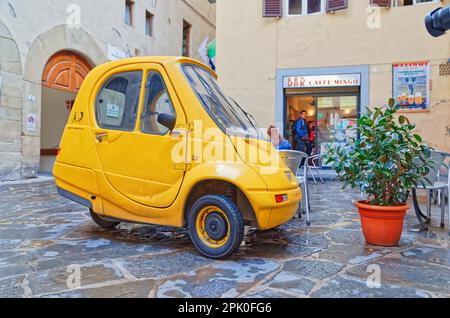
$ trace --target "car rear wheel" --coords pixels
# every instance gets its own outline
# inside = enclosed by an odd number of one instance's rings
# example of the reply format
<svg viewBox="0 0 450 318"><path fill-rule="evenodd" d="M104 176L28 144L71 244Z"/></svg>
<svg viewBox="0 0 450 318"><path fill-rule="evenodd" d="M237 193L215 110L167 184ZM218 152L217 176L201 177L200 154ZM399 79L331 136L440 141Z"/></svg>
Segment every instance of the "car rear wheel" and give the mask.
<svg viewBox="0 0 450 318"><path fill-rule="evenodd" d="M121 223L119 222L108 221L97 214L91 209L90 212L90 214L94 222L101 227L105 229L113 229Z"/></svg>
<svg viewBox="0 0 450 318"><path fill-rule="evenodd" d="M214 195L209 195L201 198L192 206L188 218L188 224L191 239L196 247L204 256L214 259L222 259L231 255L237 251L241 245L244 237L244 220L241 213L235 203L230 199L224 196Z"/></svg>

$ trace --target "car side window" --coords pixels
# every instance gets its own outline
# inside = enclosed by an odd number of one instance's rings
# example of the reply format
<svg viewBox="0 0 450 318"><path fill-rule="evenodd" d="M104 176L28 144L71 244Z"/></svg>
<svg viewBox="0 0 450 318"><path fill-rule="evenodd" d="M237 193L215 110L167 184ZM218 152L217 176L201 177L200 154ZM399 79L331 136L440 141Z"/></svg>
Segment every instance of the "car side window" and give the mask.
<svg viewBox="0 0 450 318"><path fill-rule="evenodd" d="M149 134L164 135L169 132L168 128L158 123L158 115L163 114L167 114L176 115L173 105L161 74L157 72L149 72L146 88L146 95L143 114L142 112L141 125L142 132Z"/></svg>
<svg viewBox="0 0 450 318"><path fill-rule="evenodd" d="M96 116L98 125L102 128L107 129L123 131L134 131L136 124L136 120L139 103L143 75L143 71L135 71L116 74L107 80L101 89L97 97L96 104Z"/></svg>

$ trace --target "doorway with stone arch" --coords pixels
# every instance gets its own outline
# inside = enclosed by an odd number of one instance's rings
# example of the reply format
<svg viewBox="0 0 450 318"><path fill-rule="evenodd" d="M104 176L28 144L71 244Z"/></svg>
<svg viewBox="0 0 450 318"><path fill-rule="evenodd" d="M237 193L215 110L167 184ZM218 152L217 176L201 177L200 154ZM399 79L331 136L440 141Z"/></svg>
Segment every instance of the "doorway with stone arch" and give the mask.
<svg viewBox="0 0 450 318"><path fill-rule="evenodd" d="M47 62L44 69L42 77L42 93L41 126L41 155L39 172L45 174L51 173L56 157L63 132L72 108L74 101L84 79L92 68L91 64L83 57L71 51L60 51L53 55Z"/></svg>

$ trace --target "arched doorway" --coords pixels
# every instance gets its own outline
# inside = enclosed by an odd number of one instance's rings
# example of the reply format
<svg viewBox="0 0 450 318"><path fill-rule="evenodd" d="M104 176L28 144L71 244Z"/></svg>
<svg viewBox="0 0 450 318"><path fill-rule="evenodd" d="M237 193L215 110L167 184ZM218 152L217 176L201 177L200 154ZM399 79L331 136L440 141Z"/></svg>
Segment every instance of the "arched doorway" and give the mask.
<svg viewBox="0 0 450 318"><path fill-rule="evenodd" d="M42 79L42 108L41 119L42 123L41 130L41 150L40 173L51 173L64 128L65 126L77 94L84 79L93 67L82 57L71 51L60 51L52 56L48 61L44 69Z"/></svg>
<svg viewBox="0 0 450 318"><path fill-rule="evenodd" d="M14 181L20 179L22 162L21 158L22 144L22 122L21 124L23 102L21 94L23 90L23 75L22 62L17 44L15 39L0 17L0 105L0 183L3 181Z"/></svg>

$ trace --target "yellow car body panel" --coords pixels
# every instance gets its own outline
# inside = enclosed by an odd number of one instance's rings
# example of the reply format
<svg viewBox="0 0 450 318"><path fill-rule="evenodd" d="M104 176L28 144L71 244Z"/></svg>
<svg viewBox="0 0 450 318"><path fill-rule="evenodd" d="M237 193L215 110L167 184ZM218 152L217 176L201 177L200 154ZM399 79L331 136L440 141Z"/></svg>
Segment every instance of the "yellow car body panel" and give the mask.
<svg viewBox="0 0 450 318"><path fill-rule="evenodd" d="M215 73L206 66L192 59L172 57L146 57L120 60L102 65L91 71L84 81L76 100L64 132L56 162L53 171L58 189L62 195L90 208L99 215L132 222L180 227L185 227L185 208L192 190L198 183L212 180L223 181L233 185L243 193L250 203L260 230L270 229L289 221L297 211L302 196L292 172L281 163L272 145L266 141L240 138L231 138L223 132L221 141L214 141L195 137L191 125L196 121L201 122L200 133L202 137L209 128L219 128L201 103L186 79L180 65L193 64L206 70L216 77ZM97 122L95 106L98 94L107 79L115 74L141 70L143 77L135 129L131 131L118 131L101 128ZM176 114L175 130L164 135L144 134L141 130L141 120L146 92L146 82L149 72L158 72L162 77ZM234 159L226 161L202 157L195 149L199 146L234 152ZM252 147L260 147L275 160L276 164L249 160L244 153ZM179 145L189 150L181 162L174 162L172 150ZM275 195L287 195L288 201L277 204ZM238 144L245 145L240 151Z"/></svg>

